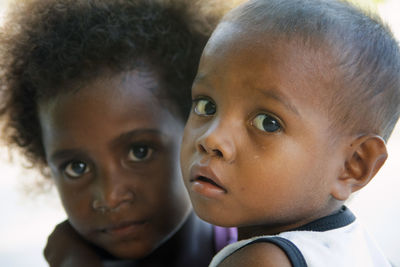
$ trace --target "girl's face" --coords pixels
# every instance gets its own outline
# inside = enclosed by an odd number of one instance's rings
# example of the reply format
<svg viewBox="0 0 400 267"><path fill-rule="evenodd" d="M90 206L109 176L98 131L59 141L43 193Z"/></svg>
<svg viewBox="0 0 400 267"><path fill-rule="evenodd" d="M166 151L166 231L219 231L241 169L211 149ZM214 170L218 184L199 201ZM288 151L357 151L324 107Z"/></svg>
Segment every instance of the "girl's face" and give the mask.
<svg viewBox="0 0 400 267"><path fill-rule="evenodd" d="M155 96L162 85L157 75L152 72L132 71L127 73L98 78L76 91L39 104L39 114L46 157L67 214L72 225L83 237L119 258L141 258L149 254L174 234L186 219L191 209L190 202L182 182L179 166L179 152L184 122L178 118Z"/></svg>

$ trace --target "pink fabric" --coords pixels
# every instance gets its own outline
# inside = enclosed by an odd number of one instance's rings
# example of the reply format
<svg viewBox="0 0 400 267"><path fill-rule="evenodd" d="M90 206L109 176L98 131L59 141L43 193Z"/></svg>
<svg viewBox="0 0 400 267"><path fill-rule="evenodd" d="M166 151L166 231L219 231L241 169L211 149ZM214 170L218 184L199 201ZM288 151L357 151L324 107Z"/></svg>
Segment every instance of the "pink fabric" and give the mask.
<svg viewBox="0 0 400 267"><path fill-rule="evenodd" d="M226 228L217 226L213 226L214 234L214 243L216 251L217 252L219 251L227 245L237 241L238 236L237 232L237 228Z"/></svg>

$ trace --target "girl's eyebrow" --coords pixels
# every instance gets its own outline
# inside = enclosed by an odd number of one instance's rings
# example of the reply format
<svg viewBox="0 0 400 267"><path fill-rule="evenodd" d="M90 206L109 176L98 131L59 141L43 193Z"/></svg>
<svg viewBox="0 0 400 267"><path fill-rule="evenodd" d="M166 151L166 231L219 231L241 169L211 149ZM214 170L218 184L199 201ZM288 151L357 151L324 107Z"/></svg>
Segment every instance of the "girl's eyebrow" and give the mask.
<svg viewBox="0 0 400 267"><path fill-rule="evenodd" d="M114 147L118 145L119 144L124 143L129 140L135 137L145 135L155 135L162 136L164 135L160 130L156 129L150 129L152 128L146 129L147 128L143 129L135 129L121 134L115 138L110 142L110 147Z"/></svg>
<svg viewBox="0 0 400 267"><path fill-rule="evenodd" d="M83 155L85 154L84 151L78 148L79 149L65 149L57 150L49 156L50 161L54 161L56 162L62 160L66 158Z"/></svg>
<svg viewBox="0 0 400 267"><path fill-rule="evenodd" d="M118 145L119 144L126 142L133 138L137 136L148 135L155 135L162 136L164 135L160 130L156 129L135 129L121 134L114 139L110 142L110 147L114 147ZM80 148L73 148L71 149L60 149L55 151L50 155L49 159L52 161L58 161L62 160L66 158L81 156L86 154L84 150Z"/></svg>

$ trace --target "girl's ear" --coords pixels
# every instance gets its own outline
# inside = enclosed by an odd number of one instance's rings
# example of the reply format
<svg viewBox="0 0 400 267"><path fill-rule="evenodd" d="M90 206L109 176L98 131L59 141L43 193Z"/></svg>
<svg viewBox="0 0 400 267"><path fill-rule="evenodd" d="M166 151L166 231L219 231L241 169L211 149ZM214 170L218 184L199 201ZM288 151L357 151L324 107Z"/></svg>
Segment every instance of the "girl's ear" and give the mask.
<svg viewBox="0 0 400 267"><path fill-rule="evenodd" d="M375 175L387 159L387 153L385 141L380 136L374 135L366 135L357 138L351 143L342 173L338 178L332 191L332 196L337 199L344 201L354 192L365 186Z"/></svg>

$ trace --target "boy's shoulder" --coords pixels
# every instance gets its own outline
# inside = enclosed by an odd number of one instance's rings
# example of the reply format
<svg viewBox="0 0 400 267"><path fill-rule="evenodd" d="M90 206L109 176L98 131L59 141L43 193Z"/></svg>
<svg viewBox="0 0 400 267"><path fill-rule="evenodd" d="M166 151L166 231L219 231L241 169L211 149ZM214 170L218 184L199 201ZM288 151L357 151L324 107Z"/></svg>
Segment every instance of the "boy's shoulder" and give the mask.
<svg viewBox="0 0 400 267"><path fill-rule="evenodd" d="M264 267L275 266L289 267L292 266L290 261L285 252L281 248L276 245L272 243L266 242L257 242L245 246L240 249L223 260L218 266L221 267L227 267L244 266L253 267L260 266Z"/></svg>
<svg viewBox="0 0 400 267"><path fill-rule="evenodd" d="M377 266L381 267L390 265L388 261L372 238L371 239L362 225L348 208L343 206L340 210L328 216L318 219L300 227L275 235L258 236L248 239L242 240L228 246L215 256L210 266L294 266L298 267L311 266ZM357 248L357 253L354 253L354 248ZM286 262L282 258L286 259Z"/></svg>

